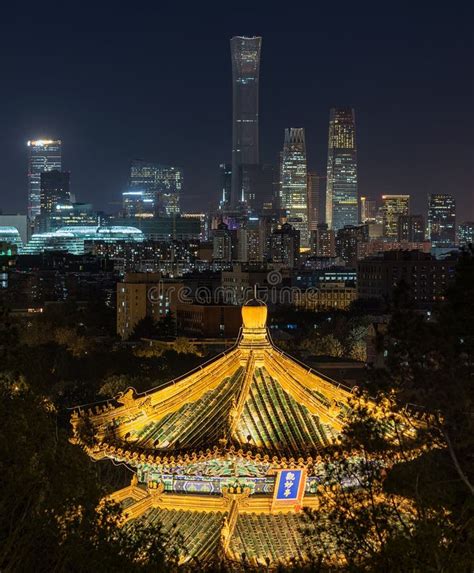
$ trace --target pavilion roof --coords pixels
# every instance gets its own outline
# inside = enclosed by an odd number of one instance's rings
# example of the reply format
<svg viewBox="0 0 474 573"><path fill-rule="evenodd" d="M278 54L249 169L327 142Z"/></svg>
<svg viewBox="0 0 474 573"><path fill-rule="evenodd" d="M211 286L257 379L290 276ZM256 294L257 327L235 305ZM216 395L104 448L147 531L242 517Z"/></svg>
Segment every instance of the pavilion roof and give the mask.
<svg viewBox="0 0 474 573"><path fill-rule="evenodd" d="M235 347L191 373L156 390L138 396L132 388L117 398L115 404L97 408L95 412L77 411L72 421L77 440L81 442L79 422L85 415L91 423L94 431L93 445L88 444L90 452L100 452L100 456L115 457L117 451L126 452L130 462L137 458L181 459L192 457L193 461L206 450L222 452L245 450L253 455L298 459L316 454L337 438L349 409L350 390L299 363L276 348L273 344L261 317L249 327L244 317L244 329ZM262 312L262 307L251 307L250 312Z"/></svg>

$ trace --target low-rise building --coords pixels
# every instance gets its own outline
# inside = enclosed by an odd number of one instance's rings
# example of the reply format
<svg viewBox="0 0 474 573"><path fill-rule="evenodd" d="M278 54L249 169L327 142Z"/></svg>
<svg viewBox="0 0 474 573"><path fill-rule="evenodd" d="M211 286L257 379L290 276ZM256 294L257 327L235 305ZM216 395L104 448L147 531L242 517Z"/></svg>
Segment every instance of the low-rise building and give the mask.
<svg viewBox="0 0 474 573"><path fill-rule="evenodd" d="M353 301L357 299L357 290L355 286L350 286L343 282L339 283L321 283L318 288L309 290L304 292L295 293L294 301L296 307L306 310L318 311L331 310L343 310L348 308Z"/></svg>
<svg viewBox="0 0 474 573"><path fill-rule="evenodd" d="M163 281L159 273L127 273L124 281L117 284L117 333L123 339L129 338L138 322L147 316L150 316L157 321L176 312L177 305L183 286L181 282L167 280Z"/></svg>
<svg viewBox="0 0 474 573"><path fill-rule="evenodd" d="M407 290L416 307L421 308L430 308L434 303L444 300L446 290L454 275L457 258L454 256L443 259L437 259L430 254L417 251L390 251L359 261L357 283L359 298L375 298L392 301L397 287L402 283L406 284Z"/></svg>
<svg viewBox="0 0 474 573"><path fill-rule="evenodd" d="M185 335L191 337L202 337L211 338L222 337L224 338L237 336L241 326L241 306L227 305L187 304L179 303L177 307L176 319L177 321L177 330L180 335Z"/></svg>

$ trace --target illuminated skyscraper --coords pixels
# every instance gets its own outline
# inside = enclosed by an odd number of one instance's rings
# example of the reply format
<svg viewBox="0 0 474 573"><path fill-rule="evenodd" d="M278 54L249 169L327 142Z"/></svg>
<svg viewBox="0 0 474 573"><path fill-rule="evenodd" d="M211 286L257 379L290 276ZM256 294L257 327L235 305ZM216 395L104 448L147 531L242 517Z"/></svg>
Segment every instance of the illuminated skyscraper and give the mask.
<svg viewBox="0 0 474 573"><path fill-rule="evenodd" d="M463 223L459 225L458 231L459 243L460 246L466 246L470 244L474 244L474 221L469 221Z"/></svg>
<svg viewBox="0 0 474 573"><path fill-rule="evenodd" d="M306 158L305 137L304 128L289 128L285 130L285 137L283 150L281 156L281 208L285 210L290 224L300 232L300 242L302 247L309 247L308 211L307 166Z"/></svg>
<svg viewBox="0 0 474 573"><path fill-rule="evenodd" d="M358 193L357 160L355 128L355 114L353 108L332 108L330 112L327 173L326 210L326 222L331 229L337 230L347 225L358 225Z"/></svg>
<svg viewBox="0 0 474 573"><path fill-rule="evenodd" d="M259 165L259 74L261 43L261 37L232 37L231 42L231 50L233 85L233 116L232 149L232 179L231 206L234 207L246 200L246 192L242 182L250 178L245 176L245 170L247 166Z"/></svg>
<svg viewBox="0 0 474 573"><path fill-rule="evenodd" d="M71 204L70 183L70 174L66 172L55 171L46 171L40 174L40 213L36 220L35 228L41 232L45 232L51 230L53 226L52 223L56 211L64 206Z"/></svg>
<svg viewBox="0 0 474 573"><path fill-rule="evenodd" d="M28 150L28 215L32 221L36 216L40 214L41 206L41 173L55 170L60 172L62 167L61 154L61 140L45 140L31 140L27 142Z"/></svg>
<svg viewBox="0 0 474 573"><path fill-rule="evenodd" d="M335 234L333 230L328 229L328 225L325 223L321 223L317 225L317 229L311 233L312 237L312 254L318 257L335 257Z"/></svg>
<svg viewBox="0 0 474 573"><path fill-rule="evenodd" d="M383 195L382 198L383 226L383 234L385 238L396 241L398 237L398 223L400 215L409 215L410 203L410 195Z"/></svg>
<svg viewBox="0 0 474 573"><path fill-rule="evenodd" d="M230 205L231 190L232 182L232 164L224 163L219 165L220 193L220 209L225 208Z"/></svg>
<svg viewBox="0 0 474 573"><path fill-rule="evenodd" d="M123 195L123 205L125 213L130 216L150 217L156 215L172 215L180 213L180 196L182 189L183 177L182 170L176 167L157 164L140 160L135 160L131 163L129 188Z"/></svg>
<svg viewBox="0 0 474 573"><path fill-rule="evenodd" d="M308 227L310 232L316 230L320 220L320 206L321 184L321 177L315 172L308 172L307 187L307 192L308 196L307 200L308 206Z"/></svg>
<svg viewBox="0 0 474 573"><path fill-rule="evenodd" d="M456 242L456 202L452 195L446 194L431 194L429 198L428 223L428 227L429 235L432 245L436 247L448 247L453 246Z"/></svg>
<svg viewBox="0 0 474 573"><path fill-rule="evenodd" d="M364 196L360 197L361 217L361 223L375 222L377 214L377 208L376 201L368 198Z"/></svg>
<svg viewBox="0 0 474 573"><path fill-rule="evenodd" d="M422 215L400 215L398 218L398 242L405 241L416 243L419 243L425 241L425 223Z"/></svg>

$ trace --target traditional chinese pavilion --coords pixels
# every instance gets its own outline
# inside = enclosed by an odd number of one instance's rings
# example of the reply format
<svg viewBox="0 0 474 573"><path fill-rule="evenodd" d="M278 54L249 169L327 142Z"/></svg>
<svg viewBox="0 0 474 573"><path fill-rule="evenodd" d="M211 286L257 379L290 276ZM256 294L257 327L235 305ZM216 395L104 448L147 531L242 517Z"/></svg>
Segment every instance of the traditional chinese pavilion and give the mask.
<svg viewBox="0 0 474 573"><path fill-rule="evenodd" d="M322 479L320 453L338 437L347 413L350 390L300 364L275 347L266 328L267 308L260 300L251 300L242 307L243 325L239 339L233 348L192 372L156 390L138 395L131 389L111 403L88 412L78 409L72 417L75 438L95 460L108 458L116 462L124 462L135 471L130 486L116 492L110 497L123 504L128 520L139 519L149 523L160 521L166 529L176 528L182 536L184 549L182 560L205 560L218 554L237 561L245 559L251 563L272 564L305 558L306 550L302 539L303 507L317 508L317 487ZM94 434L92 441L83 439L81 430L86 419Z"/></svg>

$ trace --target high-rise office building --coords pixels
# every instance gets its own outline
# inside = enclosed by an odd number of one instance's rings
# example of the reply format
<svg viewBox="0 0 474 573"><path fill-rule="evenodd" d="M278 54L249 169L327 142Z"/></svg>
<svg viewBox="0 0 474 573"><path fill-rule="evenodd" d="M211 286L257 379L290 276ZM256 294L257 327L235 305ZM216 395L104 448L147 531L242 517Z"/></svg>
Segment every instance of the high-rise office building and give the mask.
<svg viewBox="0 0 474 573"><path fill-rule="evenodd" d="M400 242L405 241L415 243L419 243L425 241L425 225L423 215L400 215L398 219L398 241Z"/></svg>
<svg viewBox="0 0 474 573"><path fill-rule="evenodd" d="M316 230L320 220L320 207L321 185L321 177L315 172L308 172L307 187L308 221L308 228L310 233Z"/></svg>
<svg viewBox="0 0 474 573"><path fill-rule="evenodd" d="M41 206L41 173L54 170L61 171L62 166L61 153L61 140L39 139L41 140L31 140L27 142L28 150L28 215L31 221L40 214Z"/></svg>
<svg viewBox="0 0 474 573"><path fill-rule="evenodd" d="M316 230L311 232L312 242L312 254L318 257L335 257L335 233L333 230L329 229L327 223L319 223Z"/></svg>
<svg viewBox="0 0 474 573"><path fill-rule="evenodd" d="M308 184L305 139L304 128L289 128L285 130L285 137L283 150L281 156L281 208L286 211L288 221L294 228L300 232L300 243L302 247L309 247L308 210L308 193L307 186Z"/></svg>
<svg viewBox="0 0 474 573"><path fill-rule="evenodd" d="M262 262L264 256L266 239L265 230L265 226L260 224L260 220L256 217L248 220L246 224L237 230L237 256L239 261L244 262Z"/></svg>
<svg viewBox="0 0 474 573"><path fill-rule="evenodd" d="M183 179L182 169L172 166L168 166L141 160L135 160L131 163L129 188L123 195L123 209L128 216L148 217L158 215L174 215L180 213L180 196L182 191Z"/></svg>
<svg viewBox="0 0 474 573"><path fill-rule="evenodd" d="M221 209L228 207L230 204L231 193L232 179L232 164L224 163L219 166L220 192L220 201L219 205Z"/></svg>
<svg viewBox="0 0 474 573"><path fill-rule="evenodd" d="M456 203L454 197L448 194L430 194L429 200L428 219L428 229L431 242L433 247L449 247L455 245L456 241Z"/></svg>
<svg viewBox="0 0 474 573"><path fill-rule="evenodd" d="M326 204L326 222L331 229L337 230L347 225L358 225L358 185L356 139L355 128L355 113L353 108L331 108L330 113L328 148L327 177Z"/></svg>
<svg viewBox="0 0 474 573"><path fill-rule="evenodd" d="M53 171L46 171L40 174L40 213L36 220L35 227L41 232L45 232L54 229L52 228L53 216L58 208L71 204L70 183L70 176L69 172L63 172L55 170Z"/></svg>
<svg viewBox="0 0 474 573"><path fill-rule="evenodd" d="M104 215L94 210L92 204L88 203L68 203L64 204L58 204L55 209L48 218L49 231L53 231L63 227L73 227L84 226L89 227L102 225L103 217Z"/></svg>
<svg viewBox="0 0 474 573"><path fill-rule="evenodd" d="M236 238L236 231L230 230L225 223L220 223L217 229L212 232L213 251L212 256L213 260L216 260L224 262L231 262L234 258L237 241Z"/></svg>
<svg viewBox="0 0 474 573"><path fill-rule="evenodd" d="M382 195L382 202L383 224L383 234L386 239L393 240L397 240L398 236L398 220L401 215L409 215L410 203L410 195Z"/></svg>
<svg viewBox="0 0 474 573"><path fill-rule="evenodd" d="M284 223L281 228L273 231L269 239L270 243L270 260L274 263L281 264L289 268L295 268L298 264L299 260L300 242L300 232L287 223Z"/></svg>
<svg viewBox="0 0 474 573"><path fill-rule="evenodd" d="M368 198L363 195L360 199L360 207L361 215L360 217L361 223L375 223L377 216L377 206L376 201Z"/></svg>
<svg viewBox="0 0 474 573"><path fill-rule="evenodd" d="M469 221L463 223L459 225L458 230L458 234L459 244L461 247L466 246L470 244L474 244L474 221Z"/></svg>
<svg viewBox="0 0 474 573"><path fill-rule="evenodd" d="M40 211L41 215L49 215L55 211L58 205L66 205L71 202L70 191L70 173L54 170L41 173L40 178Z"/></svg>
<svg viewBox="0 0 474 573"><path fill-rule="evenodd" d="M335 242L336 256L344 260L347 265L354 267L356 266L358 257L358 244L369 242L369 229L367 224L361 224L363 225L351 226L349 225L337 231Z"/></svg>
<svg viewBox="0 0 474 573"><path fill-rule="evenodd" d="M262 37L232 37L231 42L232 74L233 80L233 119L232 142L232 177L231 206L235 207L241 202L246 201L246 193L243 183L246 179L245 172L247 166L259 165L259 73Z"/></svg>

